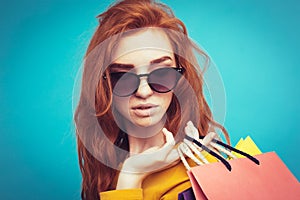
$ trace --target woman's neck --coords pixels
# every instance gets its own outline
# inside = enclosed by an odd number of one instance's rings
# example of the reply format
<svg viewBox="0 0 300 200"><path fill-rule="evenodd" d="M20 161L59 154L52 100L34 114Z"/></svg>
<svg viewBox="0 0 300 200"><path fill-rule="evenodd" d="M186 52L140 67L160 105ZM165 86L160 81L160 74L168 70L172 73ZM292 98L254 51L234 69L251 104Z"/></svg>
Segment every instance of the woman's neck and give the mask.
<svg viewBox="0 0 300 200"><path fill-rule="evenodd" d="M154 147L161 147L165 142L165 138L162 129L165 125L159 123L153 126L147 127L145 127L127 126L126 128L128 136L129 146L129 151L131 155L137 154L143 152L148 149Z"/></svg>
<svg viewBox="0 0 300 200"><path fill-rule="evenodd" d="M165 143L164 140L164 135L161 130L160 132L153 136L149 138L138 138L128 135L129 145L130 148L129 151L131 155L142 153L150 148L156 147L160 147Z"/></svg>

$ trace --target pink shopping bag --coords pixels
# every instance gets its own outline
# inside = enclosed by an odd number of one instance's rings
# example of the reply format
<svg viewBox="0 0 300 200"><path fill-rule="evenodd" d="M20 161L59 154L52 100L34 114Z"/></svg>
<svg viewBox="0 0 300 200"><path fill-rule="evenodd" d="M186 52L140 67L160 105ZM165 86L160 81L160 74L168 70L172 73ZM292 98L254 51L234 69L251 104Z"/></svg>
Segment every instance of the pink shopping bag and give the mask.
<svg viewBox="0 0 300 200"><path fill-rule="evenodd" d="M245 200L268 199L277 200L275 199L293 200L300 199L300 185L298 181L289 170L275 152L271 152L253 156L261 162L258 166L246 158L233 159L228 161L232 167L231 171L227 170L222 163L218 162L216 163L212 163L200 166L192 167L188 173L197 200L203 199L222 200L242 199Z"/></svg>

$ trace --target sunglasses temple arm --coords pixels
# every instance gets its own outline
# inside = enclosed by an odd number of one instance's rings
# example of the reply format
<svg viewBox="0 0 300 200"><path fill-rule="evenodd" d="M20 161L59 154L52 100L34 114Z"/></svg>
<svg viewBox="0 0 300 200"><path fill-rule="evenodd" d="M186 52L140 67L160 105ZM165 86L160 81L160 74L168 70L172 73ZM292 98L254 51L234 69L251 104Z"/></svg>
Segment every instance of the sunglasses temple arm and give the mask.
<svg viewBox="0 0 300 200"><path fill-rule="evenodd" d="M231 146L216 139L213 139L212 142L216 143L228 149L237 153L246 157L258 165L260 164L259 160L258 160L254 157L247 153L239 150ZM198 137L201 139L202 139L205 137L203 136Z"/></svg>
<svg viewBox="0 0 300 200"><path fill-rule="evenodd" d="M187 135L186 134L185 138L190 141L197 145L204 150L210 154L215 157L222 162L229 171L231 171L231 165L222 157L213 151L209 149L209 148L202 144L200 142L193 138Z"/></svg>

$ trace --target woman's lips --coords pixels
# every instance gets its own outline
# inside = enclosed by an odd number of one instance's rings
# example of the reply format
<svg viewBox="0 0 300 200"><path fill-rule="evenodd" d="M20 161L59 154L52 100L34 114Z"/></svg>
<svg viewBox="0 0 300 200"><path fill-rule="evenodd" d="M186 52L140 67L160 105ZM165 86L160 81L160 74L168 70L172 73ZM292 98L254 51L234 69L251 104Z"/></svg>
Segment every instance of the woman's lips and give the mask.
<svg viewBox="0 0 300 200"><path fill-rule="evenodd" d="M139 116L140 117L147 117L151 115L155 112L158 107L157 105L151 104L140 104L138 105L133 107L132 109L135 115Z"/></svg>

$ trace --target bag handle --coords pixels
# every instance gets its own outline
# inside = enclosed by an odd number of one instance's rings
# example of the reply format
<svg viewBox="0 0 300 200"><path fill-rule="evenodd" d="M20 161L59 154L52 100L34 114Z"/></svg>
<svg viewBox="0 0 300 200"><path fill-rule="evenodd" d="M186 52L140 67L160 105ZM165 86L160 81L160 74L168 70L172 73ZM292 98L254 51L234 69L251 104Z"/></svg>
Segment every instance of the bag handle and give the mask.
<svg viewBox="0 0 300 200"><path fill-rule="evenodd" d="M223 163L226 168L231 172L231 166L227 160L220 154L214 151L205 145L209 145L216 149L225 153L230 157L235 158L235 156L230 152L233 151L248 158L256 164L258 165L261 163L256 158L245 152L237 149L233 147L214 138L217 134L213 132L208 133L205 137L203 136L199 136L198 130L193 126L192 122L188 122L188 128L186 132L187 133L182 143L177 148L179 155L183 163L188 170L190 170L190 167L185 158L183 154L185 154L199 165L204 164L198 159L201 159L206 165L208 162L197 148L205 151L216 158ZM193 153L193 152L197 154L199 158L196 158Z"/></svg>
<svg viewBox="0 0 300 200"><path fill-rule="evenodd" d="M228 149L237 153L246 157L251 160L258 165L260 164L259 160L247 153L243 151L237 149L231 146L216 139L212 139L212 143L213 142L222 146ZM200 139L202 139L205 137L203 136L199 136Z"/></svg>
<svg viewBox="0 0 300 200"><path fill-rule="evenodd" d="M229 171L231 171L231 169L232 169L230 164L221 156L210 149L206 146L195 139L186 135L185 138L186 139L192 142L210 154L215 157L222 162Z"/></svg>

